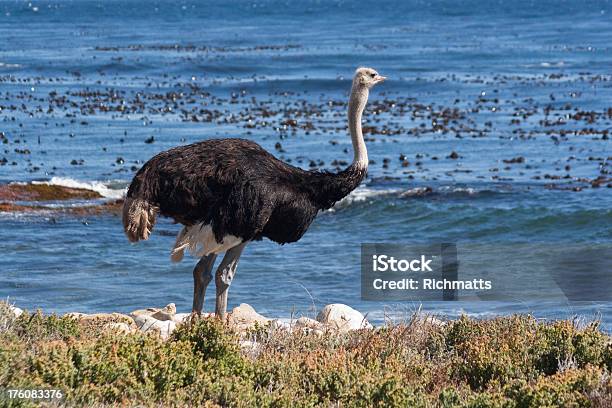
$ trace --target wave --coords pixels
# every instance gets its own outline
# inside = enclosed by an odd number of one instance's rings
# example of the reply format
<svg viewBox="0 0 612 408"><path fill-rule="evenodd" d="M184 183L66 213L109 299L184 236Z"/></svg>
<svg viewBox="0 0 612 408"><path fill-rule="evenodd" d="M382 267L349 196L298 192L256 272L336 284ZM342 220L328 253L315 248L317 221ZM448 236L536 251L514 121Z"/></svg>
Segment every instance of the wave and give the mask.
<svg viewBox="0 0 612 408"><path fill-rule="evenodd" d="M347 207L356 203L362 203L372 201L383 198L401 198L438 197L456 198L461 197L495 194L495 190L485 189L480 189L469 187L441 186L437 188L427 187L415 187L407 189L397 188L389 188L385 189L381 188L361 187L357 188L335 205L334 208L338 208ZM53 177L49 180L45 181L32 181L32 184L54 185L73 188L78 188L96 191L105 198L114 199L119 199L124 197L127 192L126 182L118 180L114 181L82 181L67 177ZM17 184L26 184L21 182L14 182Z"/></svg>
<svg viewBox="0 0 612 408"><path fill-rule="evenodd" d="M32 184L55 185L65 187L86 189L98 192L101 195L106 198L113 199L119 199L125 196L128 187L124 187L125 182L113 181L101 182L103 181L81 181L66 177L53 177L47 181L33 181Z"/></svg>
<svg viewBox="0 0 612 408"><path fill-rule="evenodd" d="M359 202L363 202L375 197L390 195L396 195L401 193L402 189L374 189L366 187L359 187L354 190L347 196L337 203L335 207L341 206L347 206L353 203Z"/></svg>
<svg viewBox="0 0 612 408"><path fill-rule="evenodd" d="M450 199L455 198L468 197L489 196L498 193L497 191L485 188L481 189L470 187L446 186L440 186L435 188L427 186L420 186L407 189L397 188L382 188L360 187L351 192L348 196L344 198L335 205L334 208L340 208L347 207L353 204L373 201L384 198L405 199L411 198L432 197L438 198L442 197Z"/></svg>
<svg viewBox="0 0 612 408"><path fill-rule="evenodd" d="M343 208L359 203L364 203L386 199L432 198L453 198L487 196L498 193L497 191L485 188L481 189L470 187L448 186L431 187L427 186L412 187L408 189L396 187L390 188L376 188L369 186L360 186L336 204L331 210ZM124 198L127 192L127 184L125 180L89 181L84 181L71 178L54 176L49 180L42 180L32 181L31 184L46 185L53 185L65 187L85 189L95 191L105 198L112 199L119 199ZM27 184L23 182L13 182L16 184Z"/></svg>
<svg viewBox="0 0 612 408"><path fill-rule="evenodd" d="M22 66L20 64L8 63L0 62L0 68L18 68Z"/></svg>

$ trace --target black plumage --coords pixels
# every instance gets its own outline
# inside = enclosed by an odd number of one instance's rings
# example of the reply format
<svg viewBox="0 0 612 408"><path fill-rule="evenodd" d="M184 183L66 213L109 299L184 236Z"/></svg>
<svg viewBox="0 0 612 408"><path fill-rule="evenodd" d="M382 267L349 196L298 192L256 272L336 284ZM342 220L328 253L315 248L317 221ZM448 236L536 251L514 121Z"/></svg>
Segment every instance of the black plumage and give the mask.
<svg viewBox="0 0 612 408"><path fill-rule="evenodd" d="M371 87L385 79L371 68L358 68L354 77L348 107L348 123L355 155L353 163L342 172L308 171L290 165L279 160L252 141L241 139L214 139L171 149L154 156L138 171L129 187L123 210L123 225L129 240L133 242L148 238L158 215L172 218L185 226L178 236L172 255L174 262L182 259L185 248L201 258L193 271L194 281L193 312L201 313L206 289L212 278L212 271L217 253L226 252L215 274L216 296L215 313L220 317L225 316L227 305L227 293L236 270L238 261L245 246L251 241L266 237L281 244L295 242L302 237L320 210L328 209L356 188L366 175L368 160L361 127L361 118Z"/></svg>
<svg viewBox="0 0 612 408"><path fill-rule="evenodd" d="M311 224L319 210L330 208L357 187L366 175L366 169L353 164L339 173L304 170L290 165L276 158L254 142L242 139L213 139L189 145L177 147L158 154L148 161L135 176L128 190L127 198L142 200L158 210L160 215L172 218L177 222L189 226L200 223L211 225L217 242L221 242L227 234L240 237L244 241L257 240L265 237L281 244L298 241Z"/></svg>

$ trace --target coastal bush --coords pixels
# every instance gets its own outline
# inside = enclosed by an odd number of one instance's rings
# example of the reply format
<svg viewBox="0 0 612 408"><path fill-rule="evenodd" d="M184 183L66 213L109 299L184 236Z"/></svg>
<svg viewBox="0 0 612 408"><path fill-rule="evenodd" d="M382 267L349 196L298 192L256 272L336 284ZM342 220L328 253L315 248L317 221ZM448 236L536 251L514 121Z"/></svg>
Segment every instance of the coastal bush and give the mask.
<svg viewBox="0 0 612 408"><path fill-rule="evenodd" d="M27 340L31 339L36 341L45 340L49 341L54 340L65 340L79 336L80 332L80 327L75 320L64 316L60 317L54 314L46 316L39 310L31 314L26 311L13 321L12 332L22 339Z"/></svg>
<svg viewBox="0 0 612 408"><path fill-rule="evenodd" d="M461 318L443 325L430 324L418 319L402 324L341 334L289 333L271 326L244 333L237 333L215 319L196 319L178 327L166 342L155 335L136 332L126 334L80 324L74 319L40 313L24 313L16 319L8 308L0 304L0 388L61 389L64 395L63 404L82 406L152 406L315 407L319 406L384 407L567 407L609 406L612 402L612 382L610 374L610 338L595 324L583 326L567 321L544 322L529 316L515 316L484 320ZM8 400L4 392L0 404L7 406L57 405L57 401Z"/></svg>
<svg viewBox="0 0 612 408"><path fill-rule="evenodd" d="M509 387L506 392L506 397L514 401L517 407L545 407L558 406L570 408L573 407L578 408L592 406L592 399L588 396L601 387L603 378L601 371L591 368L584 370L570 369L560 373L556 373L550 376L543 376L538 378L537 381L530 383L524 381L520 381Z"/></svg>
<svg viewBox="0 0 612 408"><path fill-rule="evenodd" d="M446 339L446 346L455 353L456 363L452 369L455 376L466 381L475 391L498 383L504 385L518 379L533 380L543 375L552 375L565 368L582 368L592 365L610 370L610 337L600 331L597 323L590 324L583 328L578 328L576 324L570 321L538 322L531 316L514 316L489 320L474 320L463 317L449 324Z"/></svg>

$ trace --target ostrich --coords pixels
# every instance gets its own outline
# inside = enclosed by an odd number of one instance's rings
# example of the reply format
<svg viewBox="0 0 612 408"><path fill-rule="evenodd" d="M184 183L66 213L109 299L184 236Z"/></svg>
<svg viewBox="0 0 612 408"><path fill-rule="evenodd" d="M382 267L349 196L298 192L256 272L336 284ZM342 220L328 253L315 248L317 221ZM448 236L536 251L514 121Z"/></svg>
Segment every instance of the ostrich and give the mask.
<svg viewBox="0 0 612 408"><path fill-rule="evenodd" d="M184 226L177 236L171 255L172 262L180 262L187 248L194 256L201 258L193 270L194 290L192 313L201 314L206 290L212 279L212 271L217 255L226 252L215 274L216 298L215 315L223 320L226 314L228 291L236 272L239 257L248 243L266 237L280 244L298 241L306 231L319 211L330 208L357 187L367 174L368 157L361 129L361 120L371 87L387 79L370 68L358 68L354 76L348 107L348 123L354 151L354 161L345 169L337 173L321 171L307 171L290 165L278 159L254 142L240 138L213 139L170 149L154 156L137 172L129 187L123 209L123 224L125 233L131 242L148 239L158 215L172 218Z"/></svg>

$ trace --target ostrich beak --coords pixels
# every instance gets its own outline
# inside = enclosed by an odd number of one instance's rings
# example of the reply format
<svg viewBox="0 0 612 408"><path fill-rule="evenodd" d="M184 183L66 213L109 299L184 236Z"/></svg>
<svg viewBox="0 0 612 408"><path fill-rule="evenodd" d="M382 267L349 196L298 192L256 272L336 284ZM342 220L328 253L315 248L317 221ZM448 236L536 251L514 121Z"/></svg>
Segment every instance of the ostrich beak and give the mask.
<svg viewBox="0 0 612 408"><path fill-rule="evenodd" d="M375 78L376 82L377 83L384 82L387 78L387 77L379 75Z"/></svg>

